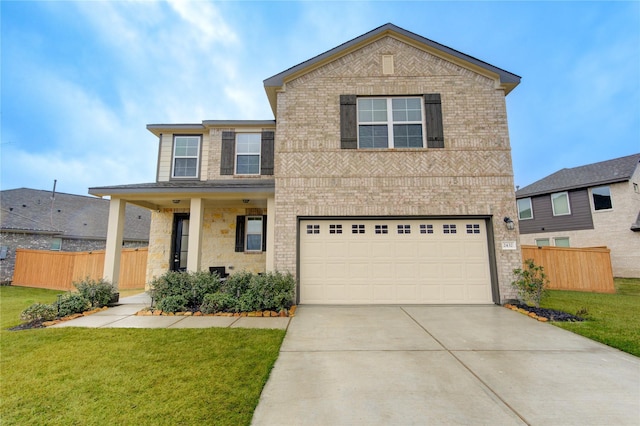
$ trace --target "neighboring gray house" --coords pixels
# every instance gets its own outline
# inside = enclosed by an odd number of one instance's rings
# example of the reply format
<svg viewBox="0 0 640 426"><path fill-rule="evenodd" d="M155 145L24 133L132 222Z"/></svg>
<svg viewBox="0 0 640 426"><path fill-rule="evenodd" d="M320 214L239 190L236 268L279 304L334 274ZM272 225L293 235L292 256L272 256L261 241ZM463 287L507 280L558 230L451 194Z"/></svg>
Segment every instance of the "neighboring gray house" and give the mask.
<svg viewBox="0 0 640 426"><path fill-rule="evenodd" d="M574 168L563 169L516 191L520 236L520 243L524 245L579 247L607 246L610 250L614 276L640 278L640 153Z"/></svg>
<svg viewBox="0 0 640 426"><path fill-rule="evenodd" d="M54 194L50 191L21 188L0 191L0 282L11 280L13 276L16 249L20 248L29 249L67 251L71 252L99 250L105 249L109 209L109 201L93 197L61 193ZM128 247L140 247L149 245L150 214L149 210L132 205L127 207L123 246Z"/></svg>

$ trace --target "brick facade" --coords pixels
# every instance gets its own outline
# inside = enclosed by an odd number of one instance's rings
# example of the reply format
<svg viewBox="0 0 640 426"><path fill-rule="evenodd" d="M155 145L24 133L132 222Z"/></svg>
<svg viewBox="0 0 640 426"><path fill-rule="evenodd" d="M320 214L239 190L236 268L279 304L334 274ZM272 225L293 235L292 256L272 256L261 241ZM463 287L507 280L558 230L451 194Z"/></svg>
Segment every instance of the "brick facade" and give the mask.
<svg viewBox="0 0 640 426"><path fill-rule="evenodd" d="M517 241L516 231L507 231L502 220L506 216L517 219L504 90L496 88L495 81L437 57L391 37L384 37L289 82L278 95L277 104L278 116L275 163L276 193L275 268L296 273L296 252L297 218L301 216L395 216L414 215L437 216L478 215L492 217L498 280L502 300L515 297L510 285L513 269L520 266L520 250L502 251L500 241ZM445 143L445 149L340 150L339 98L341 94L372 95L421 95L425 93L441 94ZM394 55L394 75L382 75L382 55Z"/></svg>

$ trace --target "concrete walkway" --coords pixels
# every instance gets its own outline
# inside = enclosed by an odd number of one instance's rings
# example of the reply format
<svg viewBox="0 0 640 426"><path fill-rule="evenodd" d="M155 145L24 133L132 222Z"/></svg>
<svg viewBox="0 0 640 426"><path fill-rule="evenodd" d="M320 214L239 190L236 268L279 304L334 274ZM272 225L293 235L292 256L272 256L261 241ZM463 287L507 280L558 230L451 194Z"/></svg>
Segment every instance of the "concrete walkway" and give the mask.
<svg viewBox="0 0 640 426"><path fill-rule="evenodd" d="M121 298L118 305L97 313L52 325L51 328L70 327L117 328L203 328L220 327L243 328L264 328L287 329L291 318L276 317L272 318L252 317L227 317L205 316L198 317L174 316L135 316L136 313L150 306L152 299L145 293L137 295Z"/></svg>
<svg viewBox="0 0 640 426"><path fill-rule="evenodd" d="M640 359L545 323L541 323L518 313L496 306L346 307L301 306L292 320L277 360L253 417L253 425L303 424L308 425L451 425L640 425Z"/></svg>

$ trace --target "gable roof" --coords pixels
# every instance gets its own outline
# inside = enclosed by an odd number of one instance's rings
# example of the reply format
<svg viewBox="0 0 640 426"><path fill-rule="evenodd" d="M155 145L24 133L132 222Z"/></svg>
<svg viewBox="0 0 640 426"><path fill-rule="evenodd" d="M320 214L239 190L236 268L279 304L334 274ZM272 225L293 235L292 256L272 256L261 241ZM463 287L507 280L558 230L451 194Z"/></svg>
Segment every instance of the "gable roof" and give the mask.
<svg viewBox="0 0 640 426"><path fill-rule="evenodd" d="M61 193L56 192L53 200L51 191L38 190L26 188L15 189L0 191L0 231L11 232L42 233L75 239L106 239L109 209L109 201L93 197ZM150 225L150 211L134 206L127 206L124 239L136 241L148 241Z"/></svg>
<svg viewBox="0 0 640 426"><path fill-rule="evenodd" d="M349 53L363 46L386 36L393 36L442 58L481 73L490 75L498 79L506 95L520 83L521 77L468 55L406 30L390 23L388 23L336 47L264 80L264 85L273 111L276 116L276 93L284 84L288 80L308 72Z"/></svg>
<svg viewBox="0 0 640 426"><path fill-rule="evenodd" d="M631 178L640 160L640 153L573 168L565 168L558 171L523 188L516 191L516 198L520 198L574 189L584 188L613 183L627 181Z"/></svg>

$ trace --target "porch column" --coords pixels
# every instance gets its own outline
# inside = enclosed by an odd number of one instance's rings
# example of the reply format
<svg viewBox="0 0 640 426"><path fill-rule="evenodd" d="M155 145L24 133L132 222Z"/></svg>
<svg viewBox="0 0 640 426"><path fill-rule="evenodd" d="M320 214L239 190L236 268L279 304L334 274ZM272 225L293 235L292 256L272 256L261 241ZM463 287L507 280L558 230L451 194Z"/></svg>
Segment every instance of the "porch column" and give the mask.
<svg viewBox="0 0 640 426"><path fill-rule="evenodd" d="M123 239L123 233L125 221L125 213L126 201L112 197L109 206L109 213L104 265L103 274L103 278L111 282L117 289L119 277L121 252Z"/></svg>
<svg viewBox="0 0 640 426"><path fill-rule="evenodd" d="M187 261L187 271L196 272L200 270L200 266L202 234L202 225L204 213L204 204L202 198L192 198L190 206L189 227L188 252Z"/></svg>
<svg viewBox="0 0 640 426"><path fill-rule="evenodd" d="M272 196L267 199L267 224L266 228L267 232L266 239L266 272L274 272L275 270L275 198L276 197Z"/></svg>

